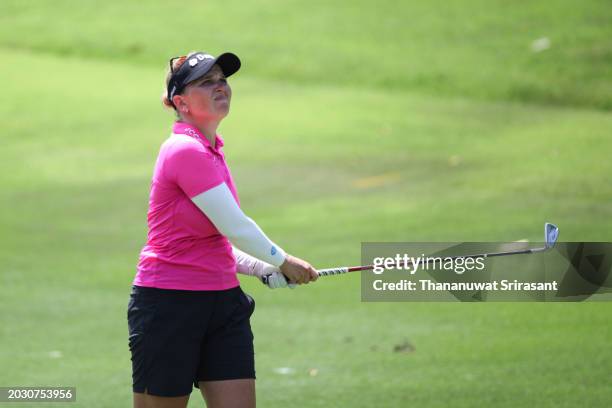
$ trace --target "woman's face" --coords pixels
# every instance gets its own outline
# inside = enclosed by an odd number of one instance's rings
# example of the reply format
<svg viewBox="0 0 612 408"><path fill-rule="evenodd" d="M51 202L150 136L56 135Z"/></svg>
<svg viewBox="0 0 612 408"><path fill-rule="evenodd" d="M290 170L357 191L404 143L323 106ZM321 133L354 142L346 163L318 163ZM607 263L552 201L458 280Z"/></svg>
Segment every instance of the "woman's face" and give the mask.
<svg viewBox="0 0 612 408"><path fill-rule="evenodd" d="M203 77L189 84L185 89L180 97L179 103L176 105L183 116L188 115L197 121L214 120L222 120L229 112L231 97L231 89L221 69L215 64L212 69Z"/></svg>

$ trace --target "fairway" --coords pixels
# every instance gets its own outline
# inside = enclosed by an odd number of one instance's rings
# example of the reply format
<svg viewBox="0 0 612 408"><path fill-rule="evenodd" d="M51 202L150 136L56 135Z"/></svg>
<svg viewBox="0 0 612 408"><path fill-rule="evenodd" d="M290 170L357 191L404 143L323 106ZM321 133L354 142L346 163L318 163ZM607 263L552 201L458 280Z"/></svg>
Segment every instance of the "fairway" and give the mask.
<svg viewBox="0 0 612 408"><path fill-rule="evenodd" d="M389 2L265 2L265 7L230 1L221 6L183 1L181 10L167 2L29 2L5 1L0 9L0 71L4 90L0 95L0 365L0 386L76 386L78 407L131 407L131 371L125 310L139 252L146 240L146 215L151 175L159 147L169 134L174 114L161 108L160 98L168 58L195 49L237 52L245 65L231 81L233 92L232 111L219 129L243 208L275 242L319 268L359 264L362 241L540 241L544 221L559 225L562 241L612 241L612 70L612 9L604 2L539 1L528 5L475 1L408 4ZM269 290L252 278L240 276L243 288L255 298L257 307L251 321L255 337L258 405L262 407L475 407L603 407L612 404L611 304L607 303L361 303L359 275L326 278L294 290ZM533 51L533 41L549 37L550 49ZM204 406L198 390L191 395L189 407Z"/></svg>

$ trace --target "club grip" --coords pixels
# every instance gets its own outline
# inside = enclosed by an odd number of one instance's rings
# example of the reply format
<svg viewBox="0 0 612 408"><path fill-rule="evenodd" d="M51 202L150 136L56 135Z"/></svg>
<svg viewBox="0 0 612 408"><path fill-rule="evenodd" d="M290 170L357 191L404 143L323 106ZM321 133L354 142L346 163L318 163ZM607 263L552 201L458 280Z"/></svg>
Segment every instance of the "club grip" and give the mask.
<svg viewBox="0 0 612 408"><path fill-rule="evenodd" d="M318 270L317 272L319 276L326 276L343 274L348 272L348 267L339 267L337 268L333 268Z"/></svg>

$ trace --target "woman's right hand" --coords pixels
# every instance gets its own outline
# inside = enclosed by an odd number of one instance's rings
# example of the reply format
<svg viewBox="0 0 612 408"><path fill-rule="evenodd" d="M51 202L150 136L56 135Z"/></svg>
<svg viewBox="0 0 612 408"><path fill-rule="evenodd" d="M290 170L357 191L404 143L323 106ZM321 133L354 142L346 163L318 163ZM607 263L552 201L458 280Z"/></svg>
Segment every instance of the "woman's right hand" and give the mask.
<svg viewBox="0 0 612 408"><path fill-rule="evenodd" d="M314 268L307 262L303 260L287 254L284 263L279 268L285 277L289 279L290 283L305 284L317 280L319 276Z"/></svg>

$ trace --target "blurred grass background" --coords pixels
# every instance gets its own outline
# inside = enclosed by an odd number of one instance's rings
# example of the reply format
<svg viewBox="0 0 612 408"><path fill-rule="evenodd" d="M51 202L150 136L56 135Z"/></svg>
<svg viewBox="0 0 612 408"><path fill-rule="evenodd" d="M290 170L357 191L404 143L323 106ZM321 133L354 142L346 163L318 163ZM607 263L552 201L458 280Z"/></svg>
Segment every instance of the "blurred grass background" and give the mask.
<svg viewBox="0 0 612 408"><path fill-rule="evenodd" d="M558 223L563 241L611 241L612 152L612 9L606 1L460 2L268 1L255 3L143 2L3 1L0 5L0 70L4 92L0 93L0 264L0 385L76 385L78 407L115 407L131 405L131 379L125 311L138 253L146 238L146 214L150 177L159 146L167 136L174 116L162 110L159 101L168 58L199 48L215 54L229 49L242 57L243 69L233 78L232 112L220 129L226 140L225 150L245 209L277 243L319 267L359 263L361 241L539 240L543 221ZM253 280L243 279L244 288L256 298L257 309L252 321L256 339L259 405L264 407L471 406L607 406L612 402L610 336L610 304L360 304L359 278L346 276L290 291L269 291ZM202 406L201 397L194 392L189 406Z"/></svg>

